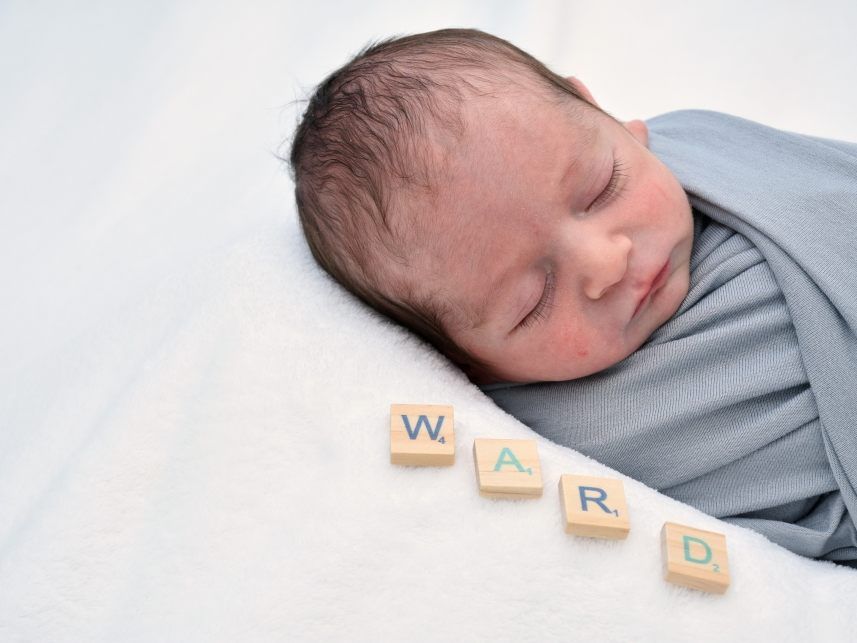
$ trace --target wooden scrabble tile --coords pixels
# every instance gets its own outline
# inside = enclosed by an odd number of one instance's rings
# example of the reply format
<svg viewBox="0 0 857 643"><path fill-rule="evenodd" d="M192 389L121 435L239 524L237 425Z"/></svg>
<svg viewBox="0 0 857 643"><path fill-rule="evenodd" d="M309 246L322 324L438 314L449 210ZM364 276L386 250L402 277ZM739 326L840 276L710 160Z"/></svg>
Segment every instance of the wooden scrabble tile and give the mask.
<svg viewBox="0 0 857 643"><path fill-rule="evenodd" d="M559 495L567 533L583 536L612 539L625 539L629 533L630 523L622 479L566 474L562 474L559 481Z"/></svg>
<svg viewBox="0 0 857 643"><path fill-rule="evenodd" d="M424 466L444 466L454 464L455 450L453 406L447 405L390 404L390 460L392 464Z"/></svg>
<svg viewBox="0 0 857 643"><path fill-rule="evenodd" d="M543 487L536 440L520 440L476 438L473 444L473 450L477 480L480 496L494 498L533 498L542 496Z"/></svg>
<svg viewBox="0 0 857 643"><path fill-rule="evenodd" d="M666 521L661 529L661 539L664 577L668 582L708 592L723 594L730 584L726 539L724 534L699 529Z"/></svg>

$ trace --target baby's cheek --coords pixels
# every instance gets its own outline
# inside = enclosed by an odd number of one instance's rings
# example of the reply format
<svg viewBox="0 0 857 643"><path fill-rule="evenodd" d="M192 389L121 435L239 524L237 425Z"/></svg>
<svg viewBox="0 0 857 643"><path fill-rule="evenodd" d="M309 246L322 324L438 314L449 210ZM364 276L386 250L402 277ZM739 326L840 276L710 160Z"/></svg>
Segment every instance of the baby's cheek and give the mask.
<svg viewBox="0 0 857 643"><path fill-rule="evenodd" d="M578 336L573 339L573 343L574 353L576 357L581 358L587 358L590 354L590 346L589 341Z"/></svg>
<svg viewBox="0 0 857 643"><path fill-rule="evenodd" d="M591 353L591 338L585 333L576 331L572 328L562 330L560 337L561 346L566 347L562 352L570 351L570 356L577 359L587 358Z"/></svg>

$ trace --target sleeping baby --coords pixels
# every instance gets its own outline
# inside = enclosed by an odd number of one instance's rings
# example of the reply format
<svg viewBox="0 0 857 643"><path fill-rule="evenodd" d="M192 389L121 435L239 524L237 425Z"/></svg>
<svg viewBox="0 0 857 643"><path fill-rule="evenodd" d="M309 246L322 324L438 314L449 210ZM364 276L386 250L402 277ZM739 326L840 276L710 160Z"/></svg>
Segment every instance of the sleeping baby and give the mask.
<svg viewBox="0 0 857 643"><path fill-rule="evenodd" d="M857 479L856 392L845 374L857 372L857 299L850 283L829 270L830 262L857 262L853 240L857 234L857 145L781 131L719 112L686 109L643 121L621 122L600 107L581 80L561 77L509 42L476 30L449 29L384 41L366 49L322 82L312 97L295 134L290 157L301 226L314 258L332 277L365 303L415 332L452 361L498 405L541 434L715 516L755 530L798 554L857 565L857 495L850 480Z"/></svg>

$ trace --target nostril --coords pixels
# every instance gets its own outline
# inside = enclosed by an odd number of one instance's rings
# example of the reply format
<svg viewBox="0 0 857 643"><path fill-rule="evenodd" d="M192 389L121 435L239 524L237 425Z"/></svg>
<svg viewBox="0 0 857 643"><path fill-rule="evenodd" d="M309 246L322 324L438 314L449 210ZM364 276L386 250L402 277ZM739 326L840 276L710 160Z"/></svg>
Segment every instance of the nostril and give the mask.
<svg viewBox="0 0 857 643"><path fill-rule="evenodd" d="M621 283L621 279L620 281L606 286L607 287L600 287L590 288L588 294L591 299L597 300L602 298L610 291L616 288L617 283Z"/></svg>

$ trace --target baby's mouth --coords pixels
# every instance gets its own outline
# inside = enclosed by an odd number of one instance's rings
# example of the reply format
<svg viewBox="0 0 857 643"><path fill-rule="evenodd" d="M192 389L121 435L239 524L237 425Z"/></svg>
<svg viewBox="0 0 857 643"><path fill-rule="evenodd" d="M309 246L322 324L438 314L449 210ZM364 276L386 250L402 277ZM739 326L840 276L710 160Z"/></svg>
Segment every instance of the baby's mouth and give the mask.
<svg viewBox="0 0 857 643"><path fill-rule="evenodd" d="M647 303L659 290L664 285L669 275L670 261L669 258L653 279L649 287L640 298L632 315L632 319L636 318L637 315Z"/></svg>

